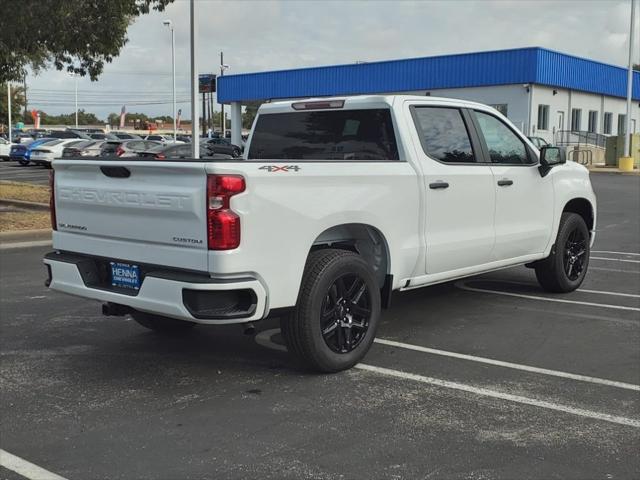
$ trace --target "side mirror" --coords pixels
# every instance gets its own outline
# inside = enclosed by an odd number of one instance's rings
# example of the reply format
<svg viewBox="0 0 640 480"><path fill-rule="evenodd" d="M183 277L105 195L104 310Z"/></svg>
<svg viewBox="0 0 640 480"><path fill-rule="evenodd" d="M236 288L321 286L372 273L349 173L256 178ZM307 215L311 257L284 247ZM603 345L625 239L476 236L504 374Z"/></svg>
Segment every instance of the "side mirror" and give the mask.
<svg viewBox="0 0 640 480"><path fill-rule="evenodd" d="M566 150L557 147L547 146L543 146L540 150L540 162L539 171L542 177L546 176L553 167L566 163Z"/></svg>

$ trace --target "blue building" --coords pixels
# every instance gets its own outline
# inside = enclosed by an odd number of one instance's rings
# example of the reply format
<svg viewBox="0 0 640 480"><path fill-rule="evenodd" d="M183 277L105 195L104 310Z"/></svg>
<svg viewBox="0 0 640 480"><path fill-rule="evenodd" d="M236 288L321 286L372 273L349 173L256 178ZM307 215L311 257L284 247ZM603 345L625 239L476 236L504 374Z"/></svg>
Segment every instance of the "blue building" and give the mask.
<svg viewBox="0 0 640 480"><path fill-rule="evenodd" d="M231 104L233 135L240 136L239 124L241 104L307 97L337 96L365 94L394 93L441 96L471 100L494 106L529 136L540 136L551 143L562 131L575 131L611 135L623 134L626 123L626 84L627 72L625 68L537 47L373 62L232 75L219 78L218 97L220 102ZM634 72L633 84L632 132L637 132L640 127L640 72Z"/></svg>

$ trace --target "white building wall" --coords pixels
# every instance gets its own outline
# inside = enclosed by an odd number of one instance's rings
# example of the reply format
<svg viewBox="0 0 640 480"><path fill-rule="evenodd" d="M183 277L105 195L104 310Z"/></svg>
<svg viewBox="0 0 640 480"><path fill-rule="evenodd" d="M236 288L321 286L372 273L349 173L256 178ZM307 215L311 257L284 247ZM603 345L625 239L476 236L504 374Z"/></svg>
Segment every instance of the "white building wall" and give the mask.
<svg viewBox="0 0 640 480"><path fill-rule="evenodd" d="M549 142L553 142L555 133L559 130L571 130L572 109L581 109L580 131L587 131L589 111L597 111L597 124L596 133L604 134L604 112L612 112L612 135L618 135L618 115L626 114L626 99L600 95L543 86L535 85L532 100L532 136L540 136ZM549 105L549 124L547 130L538 130L538 105ZM635 120L635 129L632 121L632 133L640 132L640 107L638 101L633 101L632 106L632 120Z"/></svg>
<svg viewBox="0 0 640 480"><path fill-rule="evenodd" d="M482 87L459 88L445 89L436 89L406 92L403 93L425 96L428 91L432 97L433 96L459 99L472 101L490 105L507 104L507 117L522 131L526 133L529 127L528 103L529 99L529 94L525 86L519 84L517 85L506 85Z"/></svg>
<svg viewBox="0 0 640 480"><path fill-rule="evenodd" d="M612 135L618 135L618 116L626 114L626 102L624 98L612 97L538 85L533 85L529 94L525 85L517 84L484 87L441 89L401 92L424 96L428 92L433 96L463 99L490 105L507 104L507 117L527 135L541 137L550 143L554 143L557 130L571 130L571 112L573 108L581 110L580 131L587 131L589 110L598 111L596 133L604 134L604 112L612 112ZM540 104L549 106L549 117L547 130L538 130L538 108ZM632 103L632 133L640 133L640 104L637 100ZM529 113L529 97L531 93L531 109Z"/></svg>

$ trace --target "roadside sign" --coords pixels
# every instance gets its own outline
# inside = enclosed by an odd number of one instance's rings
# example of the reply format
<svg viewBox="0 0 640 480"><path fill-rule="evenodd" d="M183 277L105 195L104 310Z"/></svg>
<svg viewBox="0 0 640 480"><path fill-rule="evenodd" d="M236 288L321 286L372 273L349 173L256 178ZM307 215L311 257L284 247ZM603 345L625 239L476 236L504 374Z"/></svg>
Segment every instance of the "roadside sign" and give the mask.
<svg viewBox="0 0 640 480"><path fill-rule="evenodd" d="M216 74L199 74L199 93L208 93L216 91Z"/></svg>

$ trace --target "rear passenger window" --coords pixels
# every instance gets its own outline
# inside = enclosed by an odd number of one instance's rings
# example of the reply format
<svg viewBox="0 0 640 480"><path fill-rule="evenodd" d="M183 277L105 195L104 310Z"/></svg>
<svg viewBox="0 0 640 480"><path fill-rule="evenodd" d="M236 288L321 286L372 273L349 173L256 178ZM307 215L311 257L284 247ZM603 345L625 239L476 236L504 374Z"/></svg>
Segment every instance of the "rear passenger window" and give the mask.
<svg viewBox="0 0 640 480"><path fill-rule="evenodd" d="M341 110L262 114L258 117L247 159L333 160L399 160L398 151L389 109L364 109L360 110Z"/></svg>
<svg viewBox="0 0 640 480"><path fill-rule="evenodd" d="M424 152L432 158L448 163L472 163L476 161L467 129L460 109L441 107L422 107L416 106L413 111Z"/></svg>
<svg viewBox="0 0 640 480"><path fill-rule="evenodd" d="M504 164L526 164L530 163L529 157L524 143L509 127L496 117L482 112L474 112L482 134L484 137L492 162Z"/></svg>

